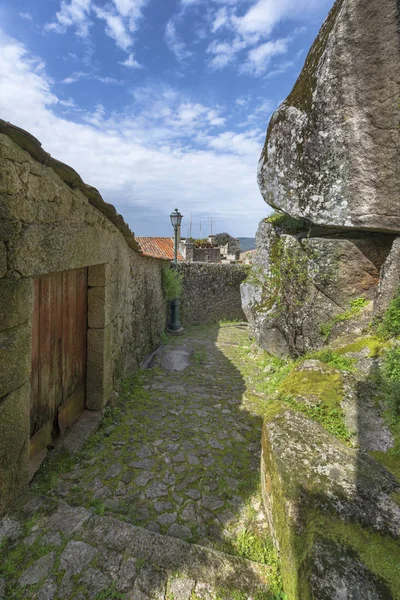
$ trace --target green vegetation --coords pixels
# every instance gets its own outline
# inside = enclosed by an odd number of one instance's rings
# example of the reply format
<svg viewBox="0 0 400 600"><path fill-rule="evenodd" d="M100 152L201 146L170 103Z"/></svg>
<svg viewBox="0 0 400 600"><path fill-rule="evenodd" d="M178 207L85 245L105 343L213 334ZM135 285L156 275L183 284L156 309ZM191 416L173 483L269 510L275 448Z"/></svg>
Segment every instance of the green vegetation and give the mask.
<svg viewBox="0 0 400 600"><path fill-rule="evenodd" d="M181 297L183 288L182 283L182 277L176 269L172 268L167 268L162 271L162 283L164 296L167 301L171 301L180 297Z"/></svg>
<svg viewBox="0 0 400 600"><path fill-rule="evenodd" d="M234 239L229 233L223 232L222 233L218 233L214 235L213 244L218 247L223 246L224 246Z"/></svg>
<svg viewBox="0 0 400 600"><path fill-rule="evenodd" d="M385 343L377 337L369 336L359 339L345 346L339 348L335 350L336 354L341 355L352 353L357 353L361 351L365 348L368 348L370 351L369 356L370 358L381 356L382 353L385 347Z"/></svg>
<svg viewBox="0 0 400 600"><path fill-rule="evenodd" d="M369 304L369 300L362 297L352 300L350 304L350 309L339 314L334 317L329 323L322 325L320 329L326 340L329 338L333 327L338 323L351 319L358 315L363 309L363 308Z"/></svg>
<svg viewBox="0 0 400 600"><path fill-rule="evenodd" d="M308 535L296 536L295 547L299 565L306 563L307 557L312 550L314 542L322 537L342 544L345 552L347 547L351 551L356 552L367 568L387 585L392 595L393 600L400 600L400 570L398 566L400 562L400 547L397 540L376 533L355 523L344 521L333 515L324 515L316 510L310 509L305 511L305 523L304 530ZM303 580L304 589L299 590L299 597L305 600L309 600L309 596L307 591L306 576Z"/></svg>
<svg viewBox="0 0 400 600"><path fill-rule="evenodd" d="M384 339L388 339L394 337L400 336L400 289L395 298L391 301L389 306L386 312L383 317L382 321L377 328L377 332L380 337Z"/></svg>
<svg viewBox="0 0 400 600"><path fill-rule="evenodd" d="M209 240L208 238L189 238L189 241L197 248L213 248L214 246Z"/></svg>
<svg viewBox="0 0 400 600"><path fill-rule="evenodd" d="M281 384L279 388L281 395L281 400L320 424L339 439L348 444L351 438L351 432L346 428L341 402L343 398L343 387L341 377L337 371L325 369L320 371L316 370L291 371ZM307 399L307 404L302 400L302 396ZM315 397L315 403L310 404Z"/></svg>
<svg viewBox="0 0 400 600"><path fill-rule="evenodd" d="M315 359L320 361L338 370L351 372L356 370L353 359L343 356L341 352L328 348L322 350L308 353L305 357L305 359Z"/></svg>
<svg viewBox="0 0 400 600"><path fill-rule="evenodd" d="M117 591L115 587L115 583L114 583L108 588L100 592L95 596L95 600L125 600L126 598L126 594Z"/></svg>
<svg viewBox="0 0 400 600"><path fill-rule="evenodd" d="M343 389L340 374L335 371L327 369L321 370L310 369L308 370L294 370L287 376L279 387L279 391L284 395L296 397L316 397L328 407L333 408L338 406L343 398Z"/></svg>
<svg viewBox="0 0 400 600"><path fill-rule="evenodd" d="M284 213L275 212L264 220L268 223L285 231L289 231L293 232L295 231L306 230L310 228L311 224L307 221L294 218Z"/></svg>

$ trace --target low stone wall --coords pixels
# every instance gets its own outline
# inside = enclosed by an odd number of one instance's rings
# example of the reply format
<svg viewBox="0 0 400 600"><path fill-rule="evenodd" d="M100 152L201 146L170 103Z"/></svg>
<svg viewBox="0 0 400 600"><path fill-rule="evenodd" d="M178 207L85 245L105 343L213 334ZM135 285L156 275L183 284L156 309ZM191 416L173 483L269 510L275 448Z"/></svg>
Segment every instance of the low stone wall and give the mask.
<svg viewBox="0 0 400 600"><path fill-rule="evenodd" d="M86 408L100 411L113 395L122 377L136 368L145 355L159 344L166 321L166 303L163 296L161 271L168 262L142 256L137 250L134 235L112 206L104 202L97 190L84 184L75 171L53 159L41 149L40 144L33 136L3 123L0 132L0 448L0 516L28 479L30 439L33 434L31 421L32 316L35 282L40 276L87 268L87 309ZM39 398L46 411L47 400Z"/></svg>
<svg viewBox="0 0 400 600"><path fill-rule="evenodd" d="M246 266L231 264L226 265L207 263L180 263L180 272L183 277L183 295L181 309L181 319L183 326L187 325L213 323L224 319L228 320L245 319L241 304L240 285L246 277L248 272Z"/></svg>

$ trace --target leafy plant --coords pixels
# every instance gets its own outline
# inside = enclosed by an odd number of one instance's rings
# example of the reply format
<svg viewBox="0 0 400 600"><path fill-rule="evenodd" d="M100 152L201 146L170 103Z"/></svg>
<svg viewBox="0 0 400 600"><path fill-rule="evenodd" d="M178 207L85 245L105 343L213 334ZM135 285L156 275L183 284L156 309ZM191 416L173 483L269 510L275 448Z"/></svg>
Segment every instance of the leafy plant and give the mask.
<svg viewBox="0 0 400 600"><path fill-rule="evenodd" d="M167 301L171 301L178 298L182 295L183 288L182 281L182 276L176 269L172 268L167 268L162 271L162 284L163 288L164 296Z"/></svg>

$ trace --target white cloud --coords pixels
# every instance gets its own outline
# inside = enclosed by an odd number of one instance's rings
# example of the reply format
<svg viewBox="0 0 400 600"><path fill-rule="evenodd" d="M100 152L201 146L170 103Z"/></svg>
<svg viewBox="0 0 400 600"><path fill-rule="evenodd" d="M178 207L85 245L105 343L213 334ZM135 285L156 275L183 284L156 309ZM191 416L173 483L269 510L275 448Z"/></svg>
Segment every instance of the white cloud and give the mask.
<svg viewBox="0 0 400 600"><path fill-rule="evenodd" d="M89 15L92 7L92 0L73 0L68 4L66 0L61 1L60 11L56 12L56 21L53 22L46 25L46 29L54 31L58 33L63 33L70 27L75 27L78 35L85 38L89 33L90 21Z"/></svg>
<svg viewBox="0 0 400 600"><path fill-rule="evenodd" d="M288 39L277 39L277 40L266 42L249 51L246 62L242 65L241 70L244 73L259 75L263 74L267 69L273 57L287 53L288 49Z"/></svg>
<svg viewBox="0 0 400 600"><path fill-rule="evenodd" d="M56 20L44 26L46 30L58 33L64 33L70 27L75 27L77 34L83 37L88 37L91 23L91 17L95 17L106 22L105 33L113 39L121 50L128 52L133 44L132 34L138 29L138 22L142 16L142 10L149 0L113 0L113 4L106 4L102 8L92 0L70 0L70 4L66 0L62 0L60 10L56 14Z"/></svg>
<svg viewBox="0 0 400 600"><path fill-rule="evenodd" d="M179 61L183 61L193 55L187 48L185 44L180 37L177 31L176 24L174 19L170 19L166 25L165 34L165 40L169 48L176 56Z"/></svg>
<svg viewBox="0 0 400 600"><path fill-rule="evenodd" d="M31 20L33 19L32 15L28 12L23 12L19 13L20 17L27 20Z"/></svg>
<svg viewBox="0 0 400 600"><path fill-rule="evenodd" d="M91 111L64 112L79 117L79 122L59 115L68 107L53 94L52 81L47 77L43 64L31 57L20 43L0 35L0 110L2 117L32 132L52 155L75 168L87 182L98 187L106 200L116 205L136 230L138 215L147 215L147 223L155 215L168 225L168 212L177 205L184 214L209 214L236 234L252 235L259 220L268 212L257 188L255 171L261 147L257 133L251 130L238 135L221 131L224 115L221 107L209 106L181 99L177 91L170 88L159 89L144 88L137 90L132 98L133 104L122 113L109 115L100 104Z"/></svg>
<svg viewBox="0 0 400 600"><path fill-rule="evenodd" d="M238 33L244 37L266 38L269 37L276 25L284 19L294 19L298 18L306 13L321 7L321 4L330 5L332 0L257 0L243 16L236 16L232 18L232 22Z"/></svg>
<svg viewBox="0 0 400 600"><path fill-rule="evenodd" d="M213 69L218 70L225 67L234 61L237 54L247 46L238 38L232 41L220 42L215 41L208 46L207 53L213 55L208 64Z"/></svg>
<svg viewBox="0 0 400 600"><path fill-rule="evenodd" d="M130 53L128 57L125 61L121 61L119 64L128 68L135 69L142 69L143 67L134 57L134 53Z"/></svg>
<svg viewBox="0 0 400 600"><path fill-rule="evenodd" d="M226 7L222 7L216 12L212 27L212 32L214 33L220 29L221 28L228 24L229 19L228 14Z"/></svg>
<svg viewBox="0 0 400 600"><path fill-rule="evenodd" d="M102 76L95 74L79 71L72 74L72 75L62 80L61 83L67 85L76 83L82 79L95 80L99 81L106 84L114 84L121 85L122 82L113 77L107 76Z"/></svg>
<svg viewBox="0 0 400 600"><path fill-rule="evenodd" d="M132 45L133 40L128 31L121 16L112 13L96 7L95 10L96 16L106 22L106 34L113 39L114 39L118 47L127 52Z"/></svg>

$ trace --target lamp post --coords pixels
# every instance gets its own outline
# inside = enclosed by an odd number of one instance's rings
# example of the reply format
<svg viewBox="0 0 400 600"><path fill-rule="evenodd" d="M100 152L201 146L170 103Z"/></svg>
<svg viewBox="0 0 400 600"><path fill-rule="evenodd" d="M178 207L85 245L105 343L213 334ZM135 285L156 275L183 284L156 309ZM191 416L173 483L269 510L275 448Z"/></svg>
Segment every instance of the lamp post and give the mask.
<svg viewBox="0 0 400 600"><path fill-rule="evenodd" d="M178 231L180 227L181 223L183 217L178 210L179 209L175 209L175 211L171 213L170 217L171 223L174 229L174 263L176 266L178 262L177 258L178 246Z"/></svg>
<svg viewBox="0 0 400 600"><path fill-rule="evenodd" d="M173 334L179 334L183 332L183 329L180 323L179 312L180 301L177 297L171 301L171 318L169 326L168 331ZM170 217L171 223L174 229L174 254L173 265L175 269L178 264L178 260L177 256L178 252L178 231L180 227L183 216L181 214L176 208L175 211L171 213Z"/></svg>

